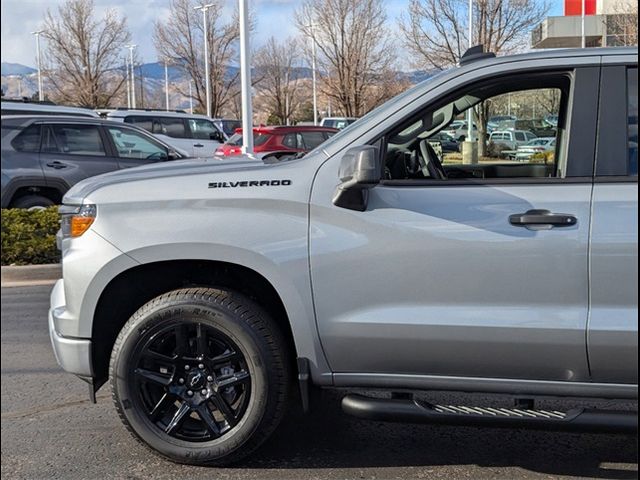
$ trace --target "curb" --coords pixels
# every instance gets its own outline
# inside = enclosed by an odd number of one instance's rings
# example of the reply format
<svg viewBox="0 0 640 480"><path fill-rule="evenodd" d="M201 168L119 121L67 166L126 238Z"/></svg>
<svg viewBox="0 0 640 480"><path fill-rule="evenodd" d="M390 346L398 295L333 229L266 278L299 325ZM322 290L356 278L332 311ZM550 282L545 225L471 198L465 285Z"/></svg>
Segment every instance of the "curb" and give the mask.
<svg viewBox="0 0 640 480"><path fill-rule="evenodd" d="M60 264L49 264L45 265L13 266L1 266L1 287L37 286L35 285L53 285L58 279L62 278L62 269Z"/></svg>

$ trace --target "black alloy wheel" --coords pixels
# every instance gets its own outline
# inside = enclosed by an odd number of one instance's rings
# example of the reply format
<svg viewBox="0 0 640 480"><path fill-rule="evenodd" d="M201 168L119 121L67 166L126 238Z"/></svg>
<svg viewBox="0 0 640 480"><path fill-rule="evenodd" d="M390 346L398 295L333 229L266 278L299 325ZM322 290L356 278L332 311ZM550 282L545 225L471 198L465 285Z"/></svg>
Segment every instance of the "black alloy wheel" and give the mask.
<svg viewBox="0 0 640 480"><path fill-rule="evenodd" d="M215 288L188 288L171 291L152 299L131 316L120 332L113 347L109 371L113 399L120 418L133 436L155 452L176 462L192 464L223 465L235 462L251 453L263 443L277 426L284 415L292 384L289 347L277 324L262 307L246 296L233 291Z"/></svg>

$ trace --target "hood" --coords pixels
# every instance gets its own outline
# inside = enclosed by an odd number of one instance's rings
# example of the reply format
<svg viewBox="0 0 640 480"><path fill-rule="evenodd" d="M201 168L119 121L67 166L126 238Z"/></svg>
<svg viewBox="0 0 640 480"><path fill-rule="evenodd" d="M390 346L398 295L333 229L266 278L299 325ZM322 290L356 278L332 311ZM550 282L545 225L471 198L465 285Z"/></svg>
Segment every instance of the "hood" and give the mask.
<svg viewBox="0 0 640 480"><path fill-rule="evenodd" d="M228 173L253 170L257 171L269 168L277 168L279 164L266 164L262 161L248 155L242 155L235 157L221 159L215 158L200 158L162 162L112 172L85 179L73 186L64 196L63 203L75 205L81 204L86 197L93 192L104 187L123 183L138 182L143 180L181 177L217 173Z"/></svg>

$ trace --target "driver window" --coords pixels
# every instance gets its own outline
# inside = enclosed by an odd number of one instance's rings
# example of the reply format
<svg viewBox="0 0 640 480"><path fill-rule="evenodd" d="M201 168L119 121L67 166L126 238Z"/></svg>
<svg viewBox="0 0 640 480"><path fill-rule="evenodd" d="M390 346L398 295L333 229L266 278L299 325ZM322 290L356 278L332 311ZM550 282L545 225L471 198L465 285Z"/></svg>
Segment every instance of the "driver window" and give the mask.
<svg viewBox="0 0 640 480"><path fill-rule="evenodd" d="M118 156L122 158L147 159L163 160L168 158L168 154L167 149L153 142L146 138L141 134L132 130L115 127L109 127L108 131L118 152Z"/></svg>
<svg viewBox="0 0 640 480"><path fill-rule="evenodd" d="M484 85L462 93L423 112L386 136L385 168L384 175L386 180L422 180L526 178L561 178L566 170L564 154L564 133L567 129L565 113L569 80L560 77L549 79L549 88L527 88L526 84L518 88L516 80L502 85ZM469 109L472 113L472 142L466 142L469 130L467 121ZM544 84L545 78L538 78L537 85Z"/></svg>

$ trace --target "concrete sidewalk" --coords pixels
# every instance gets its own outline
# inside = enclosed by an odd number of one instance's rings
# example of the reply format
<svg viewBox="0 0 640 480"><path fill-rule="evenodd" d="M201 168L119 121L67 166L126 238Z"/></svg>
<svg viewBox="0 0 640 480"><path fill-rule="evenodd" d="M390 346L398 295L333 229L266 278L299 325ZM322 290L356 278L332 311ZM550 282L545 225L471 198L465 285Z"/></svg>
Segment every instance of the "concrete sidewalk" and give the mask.
<svg viewBox="0 0 640 480"><path fill-rule="evenodd" d="M58 279L62 277L62 270L60 264L49 264L45 265L15 266L1 266L1 283L2 287L14 287L44 285L53 285Z"/></svg>

